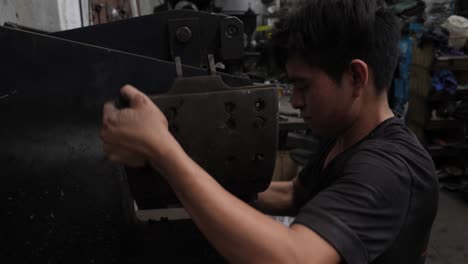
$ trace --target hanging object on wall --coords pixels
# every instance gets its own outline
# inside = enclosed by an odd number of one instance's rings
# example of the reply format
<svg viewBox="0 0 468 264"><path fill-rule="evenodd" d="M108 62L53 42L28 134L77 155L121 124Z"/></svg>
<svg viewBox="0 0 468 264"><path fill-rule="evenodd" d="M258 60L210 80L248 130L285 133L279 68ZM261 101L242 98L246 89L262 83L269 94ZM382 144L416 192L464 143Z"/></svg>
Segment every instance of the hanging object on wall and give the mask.
<svg viewBox="0 0 468 264"><path fill-rule="evenodd" d="M132 6L131 1L127 0L90 0L89 6L90 10L90 25L101 24L116 21L133 17Z"/></svg>
<svg viewBox="0 0 468 264"><path fill-rule="evenodd" d="M192 2L188 1L181 1L177 3L176 3L174 7L175 10L190 10L197 11L199 10L197 6L197 5Z"/></svg>
<svg viewBox="0 0 468 264"><path fill-rule="evenodd" d="M215 12L213 0L193 0L189 1L183 0L166 0L164 1L160 1L160 5L154 7L154 13L163 12L165 12L171 10L189 10L196 11Z"/></svg>

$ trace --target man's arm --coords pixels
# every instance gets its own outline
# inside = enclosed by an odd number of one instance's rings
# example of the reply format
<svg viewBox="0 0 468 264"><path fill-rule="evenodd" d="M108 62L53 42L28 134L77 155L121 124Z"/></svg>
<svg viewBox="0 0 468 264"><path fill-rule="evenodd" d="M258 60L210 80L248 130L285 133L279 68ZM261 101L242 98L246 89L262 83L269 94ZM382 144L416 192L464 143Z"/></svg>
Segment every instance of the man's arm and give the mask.
<svg viewBox="0 0 468 264"><path fill-rule="evenodd" d="M287 228L251 207L228 192L190 158L183 150L167 129L167 121L162 113L146 96L130 86L122 88L122 92L130 101L130 107L119 111L111 104L106 104L104 109L103 128L101 135L106 153L115 162L127 164L137 164L142 161L138 157L145 156L155 168L164 176L200 230L213 245L229 262L238 263L339 263L340 257L336 250L327 242L309 228L297 224Z"/></svg>
<svg viewBox="0 0 468 264"><path fill-rule="evenodd" d="M299 225L294 225L290 228L285 227L241 201L221 187L218 183L191 159L184 152L171 136L166 142L172 141L173 147L171 152L166 152L166 158L162 164L156 149L152 163L165 177L196 224L205 236L224 257L231 263L339 263L340 257L336 250L318 235L305 226Z"/></svg>
<svg viewBox="0 0 468 264"><path fill-rule="evenodd" d="M299 209L299 205L305 200L306 196L306 191L297 176L293 180L284 182L272 182L268 189L258 195L258 200L253 204L255 208L266 214L286 216L287 215L291 216L296 215Z"/></svg>

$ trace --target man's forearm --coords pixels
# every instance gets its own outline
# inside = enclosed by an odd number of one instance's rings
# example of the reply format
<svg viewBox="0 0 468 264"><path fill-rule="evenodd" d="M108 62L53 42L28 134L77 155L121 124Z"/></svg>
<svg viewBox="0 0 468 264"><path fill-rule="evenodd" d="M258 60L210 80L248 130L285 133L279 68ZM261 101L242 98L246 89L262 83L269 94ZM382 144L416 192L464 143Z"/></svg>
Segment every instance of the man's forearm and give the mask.
<svg viewBox="0 0 468 264"><path fill-rule="evenodd" d="M295 203L294 196L294 187L292 181L288 181L286 182L272 182L268 189L258 195L258 200L253 204L255 208L267 214L274 215L280 215L284 216L288 215L292 216L297 214L297 207Z"/></svg>
<svg viewBox="0 0 468 264"><path fill-rule="evenodd" d="M166 179L198 227L215 248L232 263L339 263L340 258L335 249L311 229L299 224L295 224L287 228L251 207L228 192L191 159L187 155L168 130L168 122L158 107L145 95L131 86L125 86L121 91L123 95L129 99L131 107L123 110L117 109L113 103L105 103L103 119L103 127L101 134L104 149L110 160L119 163L138 166L149 161Z"/></svg>
<svg viewBox="0 0 468 264"><path fill-rule="evenodd" d="M173 153L169 153L162 168L159 168L194 221L202 232L218 251L231 263L278 263L295 262L295 248L290 230L249 206L226 191L209 175L186 155L178 146Z"/></svg>

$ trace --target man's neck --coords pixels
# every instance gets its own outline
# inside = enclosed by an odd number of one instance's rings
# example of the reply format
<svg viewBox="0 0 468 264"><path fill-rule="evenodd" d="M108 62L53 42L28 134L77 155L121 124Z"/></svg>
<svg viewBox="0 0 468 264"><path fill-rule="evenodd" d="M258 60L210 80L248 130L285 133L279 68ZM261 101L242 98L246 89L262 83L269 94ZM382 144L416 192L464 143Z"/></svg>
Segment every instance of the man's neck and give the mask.
<svg viewBox="0 0 468 264"><path fill-rule="evenodd" d="M386 120L395 116L391 110L388 105L386 96L382 96L382 97L372 103L367 105L361 109L360 114L357 119L353 122L352 126L339 136L337 138L336 144L335 146L339 152L345 151L347 149L351 147L360 141L373 131L377 126Z"/></svg>

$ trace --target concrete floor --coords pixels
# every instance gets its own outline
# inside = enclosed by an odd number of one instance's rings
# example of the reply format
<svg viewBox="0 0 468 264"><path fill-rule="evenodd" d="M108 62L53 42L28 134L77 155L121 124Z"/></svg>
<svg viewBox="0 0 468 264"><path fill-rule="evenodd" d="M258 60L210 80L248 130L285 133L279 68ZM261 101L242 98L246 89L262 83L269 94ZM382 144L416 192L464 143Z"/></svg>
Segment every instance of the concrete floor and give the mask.
<svg viewBox="0 0 468 264"><path fill-rule="evenodd" d="M468 264L468 195L462 195L441 190L438 214L434 224L426 264Z"/></svg>

